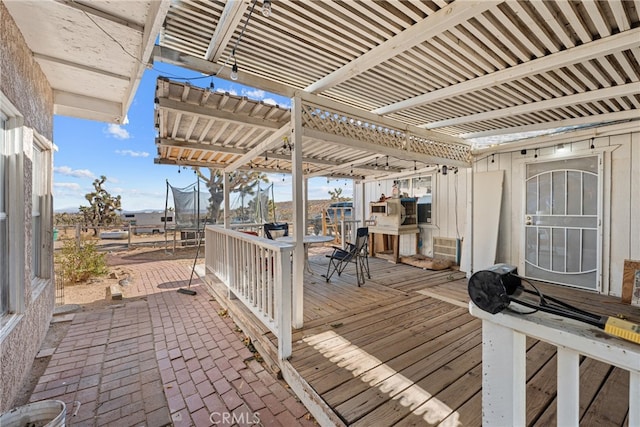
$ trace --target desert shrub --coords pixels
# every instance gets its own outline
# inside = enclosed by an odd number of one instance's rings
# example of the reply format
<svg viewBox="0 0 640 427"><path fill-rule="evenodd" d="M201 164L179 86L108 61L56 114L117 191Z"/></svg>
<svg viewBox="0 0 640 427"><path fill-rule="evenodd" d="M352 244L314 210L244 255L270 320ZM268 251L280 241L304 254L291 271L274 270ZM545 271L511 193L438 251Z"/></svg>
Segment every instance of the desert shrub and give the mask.
<svg viewBox="0 0 640 427"><path fill-rule="evenodd" d="M78 248L75 241L71 240L64 242L62 250L56 254L55 261L57 265L56 269L62 273L66 283L75 283L85 281L92 277L106 274L108 270L106 262L106 254L98 252L95 243L84 241Z"/></svg>

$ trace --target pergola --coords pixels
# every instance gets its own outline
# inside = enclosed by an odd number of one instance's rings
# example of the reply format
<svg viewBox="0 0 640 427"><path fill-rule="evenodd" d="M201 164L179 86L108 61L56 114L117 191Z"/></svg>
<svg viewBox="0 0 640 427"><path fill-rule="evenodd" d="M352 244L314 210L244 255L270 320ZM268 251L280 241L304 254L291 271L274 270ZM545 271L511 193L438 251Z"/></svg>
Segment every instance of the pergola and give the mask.
<svg viewBox="0 0 640 427"><path fill-rule="evenodd" d="M395 172L416 170L418 161L428 165L470 166L473 157L469 139L545 130L593 126L637 119L640 105L640 15L637 1L570 1L548 2L508 1L231 1L222 2L184 1L171 4L153 58L292 98L292 112L226 94L212 93L183 84L160 81L156 90L159 162L219 167L225 171L225 184L234 169L251 168L293 172L294 234L297 238L294 265L294 319L301 317L304 216L304 177L323 175L369 179L388 175L387 165Z"/></svg>
<svg viewBox="0 0 640 427"><path fill-rule="evenodd" d="M184 1L173 3L168 12L159 43L154 52L156 59L229 79L233 64L237 64L239 83L287 96L313 94L324 100L370 112L379 117L434 131L445 141L446 135L465 139L566 127L592 125L638 118L640 86L640 23L638 2L624 1L385 1ZM269 18L259 13L266 3L272 4Z"/></svg>

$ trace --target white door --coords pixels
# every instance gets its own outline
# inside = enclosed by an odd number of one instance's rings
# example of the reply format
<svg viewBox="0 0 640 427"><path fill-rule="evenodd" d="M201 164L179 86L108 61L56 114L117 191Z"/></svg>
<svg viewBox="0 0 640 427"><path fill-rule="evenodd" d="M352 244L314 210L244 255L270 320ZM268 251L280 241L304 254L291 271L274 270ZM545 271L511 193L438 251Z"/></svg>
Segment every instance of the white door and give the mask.
<svg viewBox="0 0 640 427"><path fill-rule="evenodd" d="M534 279L599 291L600 287L599 279L601 244L600 221L601 156L592 156L526 164L525 237L525 276Z"/></svg>

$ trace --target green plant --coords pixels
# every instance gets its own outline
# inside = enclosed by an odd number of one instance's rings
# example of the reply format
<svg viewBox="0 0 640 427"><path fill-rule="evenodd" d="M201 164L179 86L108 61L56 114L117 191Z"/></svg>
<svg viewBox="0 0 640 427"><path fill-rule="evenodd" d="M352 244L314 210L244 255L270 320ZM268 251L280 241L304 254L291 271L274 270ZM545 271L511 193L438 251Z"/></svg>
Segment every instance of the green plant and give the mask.
<svg viewBox="0 0 640 427"><path fill-rule="evenodd" d="M91 277L103 275L108 272L106 261L106 254L98 252L95 243L85 241L78 248L75 241L65 241L62 250L56 255L55 260L57 265L57 270L62 272L64 278L66 283L75 283L85 281Z"/></svg>

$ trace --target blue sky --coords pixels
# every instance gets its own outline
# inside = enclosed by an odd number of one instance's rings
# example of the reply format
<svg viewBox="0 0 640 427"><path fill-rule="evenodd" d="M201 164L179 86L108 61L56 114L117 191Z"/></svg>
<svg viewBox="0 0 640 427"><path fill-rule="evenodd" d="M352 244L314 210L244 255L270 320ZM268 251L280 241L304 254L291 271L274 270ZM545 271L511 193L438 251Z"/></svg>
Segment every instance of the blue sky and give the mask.
<svg viewBox="0 0 640 427"><path fill-rule="evenodd" d="M153 103L156 79L160 75L181 81L178 77L202 77L202 74L167 64L156 63L153 69L146 70L128 113L128 125L118 125L61 116L54 116L54 142L58 149L54 156L54 210L77 210L80 205L89 206L84 195L93 190L93 181L103 175L108 178L104 186L111 195L121 195L123 211L151 210L163 210L165 205L166 179L173 186L184 187L196 182L195 175L191 169L183 170L178 174L178 166L159 165L153 164L156 153ZM251 88L229 81L213 78L216 89L290 108L290 99ZM328 183L326 178L312 178L309 184L309 199L329 199L328 191L339 187L343 189L343 195L350 197L352 193L351 181L333 179ZM276 174L269 176L274 185L276 201L291 200L291 175ZM189 81L194 85L208 87L212 79L208 77Z"/></svg>

